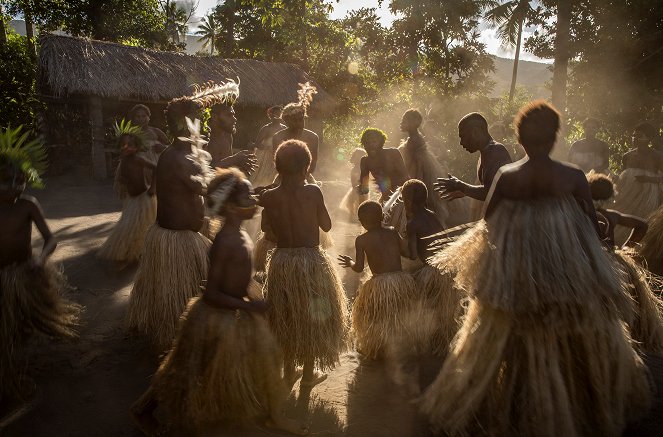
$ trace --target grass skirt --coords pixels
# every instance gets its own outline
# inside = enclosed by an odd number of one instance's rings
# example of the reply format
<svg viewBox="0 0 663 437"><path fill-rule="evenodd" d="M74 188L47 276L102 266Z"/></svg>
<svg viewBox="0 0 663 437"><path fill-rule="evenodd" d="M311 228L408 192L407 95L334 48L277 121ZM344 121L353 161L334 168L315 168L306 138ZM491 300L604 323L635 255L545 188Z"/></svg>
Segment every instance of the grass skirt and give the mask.
<svg viewBox="0 0 663 437"><path fill-rule="evenodd" d="M223 225L223 218L218 216L214 217L205 216L204 218L203 225L200 230L199 233L211 241L213 241L219 231Z"/></svg>
<svg viewBox="0 0 663 437"><path fill-rule="evenodd" d="M422 147L414 150L403 145L398 148L402 155L410 178L418 179L424 183L428 189L428 206L436 215L445 228L455 226L469 222L470 206L469 198L463 198L452 201L443 200L440 196L433 188L437 178L448 177L448 171L426 147Z"/></svg>
<svg viewBox="0 0 663 437"><path fill-rule="evenodd" d="M648 269L659 276L663 276L663 206L657 209L649 218L648 223L648 229L644 237L641 242L640 254L646 260Z"/></svg>
<svg viewBox="0 0 663 437"><path fill-rule="evenodd" d="M591 224L572 197L521 202L503 200L488 221L482 221L433 258L456 272L455 285L468 292L471 298L467 314L438 376L422 397L422 408L435 428L451 435L465 435L477 430L476 425L487 435L535 435L540 436L621 435L627 420L647 411L652 396L645 366L633 348L627 330L619 319L629 305L623 295L619 272L602 247Z"/></svg>
<svg viewBox="0 0 663 437"><path fill-rule="evenodd" d="M357 211L360 204L365 201L369 198L368 194L364 195L358 193L355 187L351 187L346 193L342 199L339 206L340 209L348 214L353 220L357 220Z"/></svg>
<svg viewBox="0 0 663 437"><path fill-rule="evenodd" d="M63 294L70 289L63 274L49 263L40 268L33 268L27 263L0 268L0 402L7 395L15 396L20 393L22 372L17 362L20 351L30 335L37 333L50 337L73 338L77 336L76 330L81 310L80 306L67 300Z"/></svg>
<svg viewBox="0 0 663 437"><path fill-rule="evenodd" d="M158 349L164 350L170 347L176 332L177 323L189 300L200 292L202 281L206 279L209 265L208 252L211 242L199 233L188 231L177 231L166 229L154 224L149 228L145 241L145 247L140 262L135 283L130 296L127 318L127 323L129 327L147 335Z"/></svg>
<svg viewBox="0 0 663 437"><path fill-rule="evenodd" d="M267 278L265 286L266 296L271 305L268 315L271 327L283 351L286 362L303 365L307 359L314 359L317 366L322 370L332 368L339 359L339 354L347 348L348 320L347 302L342 284L331 259L322 248L276 248L269 258L267 268Z"/></svg>
<svg viewBox="0 0 663 437"><path fill-rule="evenodd" d="M419 335L421 344L424 345L425 351L443 357L448 352L450 343L458 331L464 311L463 305L466 299L465 293L454 287L453 275L442 268L438 269L429 265L425 265L414 273L417 289L423 294L420 298L422 305L422 311L421 318L417 322L419 329L422 333Z"/></svg>
<svg viewBox="0 0 663 437"><path fill-rule="evenodd" d="M130 196L125 198L122 214L115 226L111 234L101 247L99 254L101 258L113 261L122 262L133 262L138 260L142 252L146 233L149 227L155 222L156 216L156 197L144 193L135 197Z"/></svg>
<svg viewBox="0 0 663 437"><path fill-rule="evenodd" d="M628 252L619 250L614 252L613 256L625 273L627 279L624 284L625 293L634 303L632 316L624 317L629 326L630 334L633 340L637 342L643 352L659 354L663 353L663 310L661 301L653 292L650 286L650 278L648 272L636 263Z"/></svg>
<svg viewBox="0 0 663 437"><path fill-rule="evenodd" d="M255 153L258 161L258 169L251 175L250 180L253 187L257 187L266 186L272 184L276 177L277 173L275 168L273 152L271 147L267 147L262 149L256 149Z"/></svg>
<svg viewBox="0 0 663 437"><path fill-rule="evenodd" d="M615 202L612 208L623 213L637 216L646 219L663 204L663 192L660 184L642 183L636 181L635 177L641 175L658 176L659 173L638 169L628 168L621 173L616 184L617 188L617 192L615 196ZM619 226L615 229L615 242L620 245L624 243L628 237L630 229Z"/></svg>
<svg viewBox="0 0 663 437"><path fill-rule="evenodd" d="M352 307L352 329L357 342L357 349L369 358L377 359L386 351L395 349L396 345L408 340L406 317L416 300L416 285L412 275L404 272L394 272L375 275L361 285Z"/></svg>
<svg viewBox="0 0 663 437"><path fill-rule="evenodd" d="M266 238L265 234L261 231L255 243L253 256L254 270L257 272L266 271L267 260L270 252L276 248L276 243Z"/></svg>
<svg viewBox="0 0 663 437"><path fill-rule="evenodd" d="M200 297L191 299L181 320L177 336L172 349L163 360L154 378L152 386L160 405L164 405L176 424L192 424L197 428L217 422L243 422L269 412L269 402L278 397L285 398L286 389L280 374L281 356L265 317L243 311L217 308L208 304Z"/></svg>

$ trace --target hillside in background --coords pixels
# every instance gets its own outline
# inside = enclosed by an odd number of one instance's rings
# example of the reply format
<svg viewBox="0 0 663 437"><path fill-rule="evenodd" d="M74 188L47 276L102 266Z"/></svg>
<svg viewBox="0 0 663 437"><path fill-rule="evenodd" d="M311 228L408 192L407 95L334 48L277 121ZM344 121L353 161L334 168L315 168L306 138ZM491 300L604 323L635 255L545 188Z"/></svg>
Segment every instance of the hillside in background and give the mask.
<svg viewBox="0 0 663 437"><path fill-rule="evenodd" d="M550 90L546 88L546 83L551 81L552 77L551 64L547 64L536 62L520 60L519 64L517 80L517 85L523 87L531 94L533 98L550 98ZM494 57L495 71L492 75L492 79L495 83L492 96L497 98L504 93L509 91L511 81L513 64L513 59Z"/></svg>

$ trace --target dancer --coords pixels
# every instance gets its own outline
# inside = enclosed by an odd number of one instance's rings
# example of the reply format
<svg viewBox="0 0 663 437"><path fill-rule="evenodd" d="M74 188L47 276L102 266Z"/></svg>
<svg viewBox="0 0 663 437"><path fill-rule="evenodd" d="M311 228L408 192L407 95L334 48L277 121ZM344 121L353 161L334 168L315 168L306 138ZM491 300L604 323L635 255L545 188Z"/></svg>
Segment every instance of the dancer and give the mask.
<svg viewBox="0 0 663 437"><path fill-rule="evenodd" d="M633 301L633 311L624 316L629 326L631 336L636 342L640 350L649 353L663 353L663 321L662 304L651 289L649 273L636 263L634 259L637 255L633 247L637 245L647 233L647 222L637 217L623 214L615 210L606 208L606 203L611 200L614 192L614 185L609 176L591 171L587 176L592 196L597 213L607 228L605 234L610 247L612 256L625 273L623 287L628 299ZM614 250L614 230L618 225L632 230L626 242L621 249Z"/></svg>
<svg viewBox="0 0 663 437"><path fill-rule="evenodd" d="M663 202L663 190L661 185L663 172L663 153L650 147L651 141L656 135L656 129L649 123L642 123L635 127L633 135L633 144L635 148L623 155L622 161L623 165L623 170L617 182L617 193L615 197L614 209L624 213L647 219ZM616 228L615 235L617 244L623 244L628 236L627 230Z"/></svg>
<svg viewBox="0 0 663 437"><path fill-rule="evenodd" d="M264 289L270 306L268 314L271 326L284 352L284 372L287 382L293 384L299 376L294 367L303 364L303 376L301 385L311 387L325 380L327 375L313 373L316 366L323 371L332 367L338 362L340 352L345 349L347 337L347 302L340 279L329 256L320 246L319 228L328 233L331 228L331 220L320 188L314 184L307 184L306 179L312 155L304 142L289 139L278 147L275 158L275 165L281 179L280 186L262 193L259 203L263 208L263 221L268 223L277 240L277 247L270 256L267 267L267 278Z"/></svg>
<svg viewBox="0 0 663 437"><path fill-rule="evenodd" d="M559 112L543 101L536 101L523 107L516 119L518 139L527 152L528 159L503 167L498 174L489 195L485 219L434 257L456 272L455 284L470 294L471 300L461 328L438 376L422 397L422 408L435 428L451 435L463 435L478 432L488 435L576 436L581 435L621 436L628 420L648 410L652 398L645 367L632 345L619 316L627 305L612 263L597 237L598 226L587 181L582 171L549 158L560 126Z"/></svg>
<svg viewBox="0 0 663 437"><path fill-rule="evenodd" d="M267 186L273 183L276 176L276 170L274 164L274 159L273 138L276 133L287 128L280 117L284 109L280 106L273 106L267 110L267 114L270 121L259 130L255 143L258 162L258 170L252 175L251 180L254 187L258 187Z"/></svg>
<svg viewBox="0 0 663 437"><path fill-rule="evenodd" d="M347 213L350 221L355 221L357 210L360 204L368 199L368 194L360 194L356 188L360 183L361 170L360 165L361 159L366 156L366 152L362 149L357 148L353 152L350 158L350 163L351 167L350 176L351 187L342 199L340 205L340 209Z"/></svg>
<svg viewBox="0 0 663 437"><path fill-rule="evenodd" d="M607 174L609 173L609 159L610 149L608 144L603 141L595 138L601 126L599 121L594 118L587 118L583 123L584 138L574 142L569 151L568 159L571 163L575 164L586 173L590 171Z"/></svg>
<svg viewBox="0 0 663 437"><path fill-rule="evenodd" d="M132 407L132 414L141 430L148 435L158 434L164 427L153 416L157 406L163 406L174 423L181 426L193 426L198 431L205 426L217 422L244 422L264 413L270 414L267 426L303 436L309 432L303 425L284 417L283 412L288 392L280 373L280 352L264 315L267 305L259 294L250 291L252 243L249 236L240 228L242 221L250 219L255 212L256 202L251 196L251 186L239 170L218 170L208 189L208 205L213 213L224 215L224 226L216 236L210 251L210 269L203 296L191 299L180 322L180 328L172 349L163 360L152 381L150 387Z"/></svg>
<svg viewBox="0 0 663 437"><path fill-rule="evenodd" d="M39 143L27 140L27 133L21 133L22 126L15 129L7 128L0 130L0 409L19 401L27 395L25 368L20 362L21 352L31 336L38 334L48 337L72 338L77 336L76 329L79 317L80 307L64 298L63 294L68 288L65 277L48 260L54 251L57 244L45 220L39 203L34 197L24 194L25 186L42 187L40 176L46 165L46 153ZM31 240L33 223L42 237L44 243L40 255L33 257Z"/></svg>
<svg viewBox="0 0 663 437"><path fill-rule="evenodd" d="M462 302L465 294L453 286L453 275L442 266L430 266L429 259L433 254L430 247L433 240L426 238L443 230L443 228L436 215L426 207L428 195L426 186L420 180L410 179L403 186L403 199L408 219L407 228L407 243L410 260L417 260L424 265L412 273L418 289L421 293L422 312L418 325L420 333L418 336L426 346L424 352L431 352L436 355L443 356L447 353L451 341L459 328L459 321L463 313Z"/></svg>
<svg viewBox="0 0 663 437"><path fill-rule="evenodd" d="M152 170L156 168L156 163L147 159L142 153L145 149L141 129L123 121L115 126L115 137L121 151L120 178L127 191L122 214L111 234L101 247L99 254L101 258L119 263L123 266L137 261L140 257L148 228L154 223L156 216L156 201L153 180L146 180L146 170Z"/></svg>
<svg viewBox="0 0 663 437"><path fill-rule="evenodd" d="M470 185L450 175L446 178L439 178L435 184L435 190L441 194L442 198L450 200L467 196L480 201L484 201L493 182L495 176L501 167L512 162L508 150L501 144L494 141L488 130L487 120L477 112L468 114L461 119L458 125L460 144L469 154L479 151L480 155L477 164L477 177L480 185Z"/></svg>
<svg viewBox="0 0 663 437"><path fill-rule="evenodd" d="M648 220L648 230L641 241L641 245L639 252L646 262L647 268L649 271L659 276L663 276L663 205L651 214Z"/></svg>
<svg viewBox="0 0 663 437"><path fill-rule="evenodd" d="M373 176L381 193L380 203L383 204L388 201L397 188L401 186L408 178L408 176L402 156L398 150L393 148L384 148L387 138L386 134L381 130L373 128L367 128L361 135L361 143L368 156L361 158L360 165L360 182L357 190L360 195L367 195L369 192L369 177Z"/></svg>
<svg viewBox="0 0 663 437"><path fill-rule="evenodd" d="M403 272L401 264L401 239L395 229L382 226L383 215L380 204L373 201L364 201L358 209L359 220L366 231L355 240L356 262L350 257L341 254L338 258L340 265L360 273L364 271L364 260L366 259L373 276L361 285L352 307L352 327L357 343L357 350L370 359L377 359L385 356L390 357L402 343L412 341L407 332L408 325L406 317L410 312L416 300L416 286L414 280L410 274Z"/></svg>
<svg viewBox="0 0 663 437"><path fill-rule="evenodd" d="M209 154L201 148L198 119L195 124L189 120L197 115L201 105L187 97L171 100L166 110L167 123L174 139L173 145L162 153L155 171L157 204L157 221L148 230L135 282L130 295L127 318L128 326L148 336L158 351L162 351L169 347L174 337L178 319L184 310L188 301L199 293L202 280L207 276L209 240L198 232L203 225L204 209L202 196L210 173Z"/></svg>

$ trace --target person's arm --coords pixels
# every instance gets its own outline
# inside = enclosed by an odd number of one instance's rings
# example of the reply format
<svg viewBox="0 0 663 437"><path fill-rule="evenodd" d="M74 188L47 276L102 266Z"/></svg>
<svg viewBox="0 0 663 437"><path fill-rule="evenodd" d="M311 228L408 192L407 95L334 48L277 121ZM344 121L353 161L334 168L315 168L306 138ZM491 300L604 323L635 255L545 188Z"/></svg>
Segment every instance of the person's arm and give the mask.
<svg viewBox="0 0 663 437"><path fill-rule="evenodd" d="M417 243L417 236L416 227L413 220L411 220L407 223L406 227L407 239L402 239L399 234L399 238L401 243L401 255L408 258L412 260L416 260L418 256Z"/></svg>
<svg viewBox="0 0 663 437"><path fill-rule="evenodd" d="M504 172L500 169L497 173L489 190L484 204L484 215L483 213L485 219L489 218L502 198L500 181Z"/></svg>
<svg viewBox="0 0 663 437"><path fill-rule="evenodd" d="M362 236L358 236L355 241L356 257L356 261L353 261L351 257L343 255L339 255L338 260L340 265L345 268L350 268L357 273L361 273L364 269L365 258L365 254L363 246L363 241Z"/></svg>
<svg viewBox="0 0 663 437"><path fill-rule="evenodd" d="M627 240L623 246L628 247L640 242L644 237L648 229L648 223L643 219L634 215L624 214L610 209L609 212L614 214L617 219L617 224L632 229L632 230Z"/></svg>
<svg viewBox="0 0 663 437"><path fill-rule="evenodd" d="M405 165L403 158L400 152L395 148L393 155L393 160L394 164L395 172L398 178L400 178L398 185L394 186L393 189L401 185L410 178L410 176Z"/></svg>
<svg viewBox="0 0 663 437"><path fill-rule="evenodd" d="M167 146L170 142L170 140L166 134L162 131L156 127L152 127L153 132L156 134L157 139L163 146Z"/></svg>
<svg viewBox="0 0 663 437"><path fill-rule="evenodd" d="M134 157L141 167L153 170L156 168L156 163L148 159L143 156L138 155L134 155Z"/></svg>
<svg viewBox="0 0 663 437"><path fill-rule="evenodd" d="M360 161L360 181L359 185L355 188L359 194L364 195L369 193L369 177L370 173L369 171L367 157L362 157Z"/></svg>
<svg viewBox="0 0 663 437"><path fill-rule="evenodd" d="M264 125L259 131L254 142L254 147L258 149L263 149L264 147L263 142L265 138L266 138L268 134L268 130L267 125Z"/></svg>
<svg viewBox="0 0 663 437"><path fill-rule="evenodd" d="M332 223L331 218L327 209L324 201L324 197L320 188L316 185L311 185L315 189L317 193L316 197L317 205L317 216L320 229L324 232L329 232L332 227Z"/></svg>
<svg viewBox="0 0 663 437"><path fill-rule="evenodd" d="M204 195L205 191L205 182L200 168L188 160L181 161L178 161L176 165L176 169L174 177L179 180L189 189L195 194L200 195Z"/></svg>
<svg viewBox="0 0 663 437"><path fill-rule="evenodd" d="M244 173L249 175L257 169L257 157L250 151L246 150L242 150L228 157L219 160L216 164L217 167L224 168L236 167Z"/></svg>
<svg viewBox="0 0 663 437"><path fill-rule="evenodd" d="M32 197L26 196L23 199L29 203L30 217L32 221L36 226L44 241L41 253L34 261L35 265L42 266L53 253L57 246L57 242L49 228L45 220L43 212L40 205L36 199Z"/></svg>
<svg viewBox="0 0 663 437"><path fill-rule="evenodd" d="M216 241L213 245L210 258L210 267L204 294L205 301L216 307L232 309L233 310L237 309L249 311L262 312L266 311L267 307L264 301L256 300L246 300L229 295L223 292L222 288L223 268L229 261L235 248L226 246L221 242Z"/></svg>
<svg viewBox="0 0 663 437"><path fill-rule="evenodd" d="M591 195L589 184L584 173L580 170L575 170L575 189L573 195L583 211L589 218L596 231L600 239L602 234Z"/></svg>
<svg viewBox="0 0 663 437"><path fill-rule="evenodd" d="M309 168L309 173L314 173L317 166L318 155L319 147L319 137L314 132L311 136L310 144L308 144L311 155L311 162Z"/></svg>

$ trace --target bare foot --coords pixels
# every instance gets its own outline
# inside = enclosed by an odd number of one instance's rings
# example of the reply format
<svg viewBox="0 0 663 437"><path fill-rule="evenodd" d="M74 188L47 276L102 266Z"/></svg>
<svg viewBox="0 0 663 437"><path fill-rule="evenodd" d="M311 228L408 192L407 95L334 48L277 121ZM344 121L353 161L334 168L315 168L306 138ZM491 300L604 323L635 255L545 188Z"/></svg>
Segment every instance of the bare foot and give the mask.
<svg viewBox="0 0 663 437"><path fill-rule="evenodd" d="M311 378L312 379L302 379L300 386L307 387L313 387L321 383L326 380L328 376L326 374L322 374L314 373Z"/></svg>
<svg viewBox="0 0 663 437"><path fill-rule="evenodd" d="M277 419L267 419L266 426L271 429L284 431L292 434L301 436L308 435L309 431L305 425L294 420L283 417Z"/></svg>
<svg viewBox="0 0 663 437"><path fill-rule="evenodd" d="M296 369L293 373L288 375L284 375L284 380L286 384L289 391L291 391L294 385L302 376L303 375L303 371L299 369Z"/></svg>
<svg viewBox="0 0 663 437"><path fill-rule="evenodd" d="M136 425L141 431L144 434L148 436L158 436L164 433L165 431L164 427L157 421L151 413L132 408L131 411L131 415Z"/></svg>

